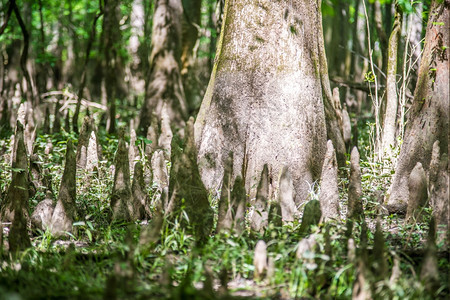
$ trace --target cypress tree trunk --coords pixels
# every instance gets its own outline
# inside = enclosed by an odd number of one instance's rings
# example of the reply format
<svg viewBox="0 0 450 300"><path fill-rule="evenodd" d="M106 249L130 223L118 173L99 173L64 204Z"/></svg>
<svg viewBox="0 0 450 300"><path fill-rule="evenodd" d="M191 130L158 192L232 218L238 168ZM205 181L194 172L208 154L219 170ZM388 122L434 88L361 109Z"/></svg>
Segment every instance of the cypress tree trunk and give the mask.
<svg viewBox="0 0 450 300"><path fill-rule="evenodd" d="M150 74L147 84L145 101L141 109L139 129L140 133L146 133L148 127L153 113L160 116L163 105L167 102L170 119L175 126L184 127L184 122L187 118L187 107L180 73L181 65L181 28L181 20L183 13L183 8L180 0L158 0L155 5L155 11L153 19L152 40L152 51L150 57Z"/></svg>
<svg viewBox="0 0 450 300"><path fill-rule="evenodd" d="M292 176L296 193L295 202L300 203L307 199L310 186L314 180L319 178L326 148L326 139L327 133L325 121L324 100L332 117L334 109L330 101L331 95L323 46L321 19L320 2L312 0L280 1L276 3L268 1L258 1L230 0L225 3L223 23L214 67L208 88L195 124L196 143L199 150L199 162L202 178L207 188L215 188L219 186L223 175L224 165L230 151L234 152L233 177L239 175L240 170L247 170L243 173L247 188L256 187L258 177L265 163L272 164L272 177L276 178L283 165L288 165ZM343 147L343 141L338 126L334 126L341 141ZM245 162L247 156L248 168L242 168Z"/></svg>
<svg viewBox="0 0 450 300"><path fill-rule="evenodd" d="M450 17L449 10L450 4L449 0L442 1L434 0L431 6L425 39L425 47L419 70L419 75L413 102L405 135L390 193L387 197L387 207L390 212L406 212L407 203L409 199L408 180L411 172L419 161L427 172L430 163L433 145L436 140L440 140L440 145L443 152L448 148L449 131L448 127L449 113L449 51L448 47L450 40Z"/></svg>

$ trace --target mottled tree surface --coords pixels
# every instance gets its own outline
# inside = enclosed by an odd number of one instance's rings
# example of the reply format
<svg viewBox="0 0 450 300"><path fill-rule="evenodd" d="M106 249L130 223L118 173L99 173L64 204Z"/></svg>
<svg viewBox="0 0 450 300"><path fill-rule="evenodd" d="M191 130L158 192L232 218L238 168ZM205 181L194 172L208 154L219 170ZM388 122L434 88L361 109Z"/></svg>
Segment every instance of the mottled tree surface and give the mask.
<svg viewBox="0 0 450 300"><path fill-rule="evenodd" d="M236 234L242 234L245 229L245 218L247 198L244 182L241 176L237 176L235 180L233 185L233 189L231 195L232 206L233 218L233 228Z"/></svg>
<svg viewBox="0 0 450 300"><path fill-rule="evenodd" d="M77 216L76 201L76 156L73 147L72 141L68 139L66 151L66 162L58 196L58 200L53 213L50 227L51 231L54 236L60 236L67 232L72 232L72 225Z"/></svg>
<svg viewBox="0 0 450 300"><path fill-rule="evenodd" d="M22 124L18 120L16 128L14 143L11 182L7 192L6 199L2 203L0 219L4 222L12 222L11 228L9 234L9 243L10 251L14 253L19 250L22 250L32 245L28 234L27 223L29 218L28 205L29 198L28 189L28 161L25 143L24 140L24 129Z"/></svg>
<svg viewBox="0 0 450 300"><path fill-rule="evenodd" d="M321 12L317 1L281 1L277 2L232 0L226 2L223 20L224 24L217 50L215 66L195 124L196 140L199 150L199 162L202 178L207 188L212 189L219 187L223 176L224 165L229 151L234 152L233 177L237 176L244 161L244 156L248 156L248 168L246 174L242 174L246 181L246 187L253 196L260 174L265 163L272 165L271 177L276 178L283 165L289 165L296 194L296 204L306 201L310 184L315 180L319 179L326 147L326 139L327 135L322 90L328 82L324 82L326 75L326 63L319 52L323 44L320 26ZM341 129L336 125L339 135ZM331 90L327 87L331 99Z"/></svg>
<svg viewBox="0 0 450 300"><path fill-rule="evenodd" d="M319 198L322 214L322 218L326 221L332 219L336 220L340 219L339 208L339 201L338 178L338 174L336 156L334 148L330 139L327 143L327 150L322 170L322 173Z"/></svg>
<svg viewBox="0 0 450 300"><path fill-rule="evenodd" d="M183 17L183 6L180 0L169 0L171 1L158 0L155 4L155 10L153 18L152 41L152 50L150 56L150 61L152 65L148 86L146 90L146 97L145 102L141 109L139 129L144 132L150 124L152 112L156 112L159 118L164 104L168 104L168 112L171 122L178 127L183 126L184 122L187 118L187 106L180 71L181 67L182 41L182 36L181 21Z"/></svg>
<svg viewBox="0 0 450 300"><path fill-rule="evenodd" d="M425 172L422 165L419 161L412 171L409 177L408 184L409 197L408 202L406 216L406 221L409 223L413 223L420 220L419 219L423 209L427 202L428 197L427 186L427 180Z"/></svg>
<svg viewBox="0 0 450 300"><path fill-rule="evenodd" d="M134 167L134 175L132 185L132 190L134 205L134 209L136 217L139 219L143 218L144 216L149 217L151 216L150 207L150 199L145 188L143 168L141 162L138 161Z"/></svg>
<svg viewBox="0 0 450 300"><path fill-rule="evenodd" d="M450 74L449 51L447 47L450 43L450 17L448 1L441 1L435 0L431 5L425 39L425 46L419 70L418 80L414 94L414 98L405 134L392 185L386 200L386 206L390 212L405 212L409 198L408 181L411 172L419 161L427 172L431 158L434 141L439 140L441 149L447 149L449 145L449 96Z"/></svg>
<svg viewBox="0 0 450 300"><path fill-rule="evenodd" d="M28 215L28 201L29 197L28 186L28 159L24 139L24 127L18 120L12 148L12 163L11 184L9 185L6 197L2 202L1 211L1 220L4 222L12 222L14 219L14 212L16 208L23 209L26 219Z"/></svg>
<svg viewBox="0 0 450 300"><path fill-rule="evenodd" d="M348 193L348 205L347 218L358 218L360 219L364 217L363 214L362 195L361 176L360 161L360 157L358 149L354 147L351 152L350 165L350 173Z"/></svg>
<svg viewBox="0 0 450 300"><path fill-rule="evenodd" d="M112 217L113 220L134 220L134 209L133 205L130 178L129 160L128 153L128 148L124 139L122 130L118 147L114 160L115 168L113 189L111 197L111 207L113 212Z"/></svg>
<svg viewBox="0 0 450 300"><path fill-rule="evenodd" d="M448 249L449 243L449 239L450 235L449 230L450 225L449 212L450 207L449 190L448 156L445 152L442 156L441 161L439 165L438 173L434 182L429 182L432 186L430 195L433 209L433 215L436 221L438 235L439 239L438 242L447 239L446 246Z"/></svg>
<svg viewBox="0 0 450 300"><path fill-rule="evenodd" d="M294 198L295 194L292 177L287 166L283 166L280 173L279 180L279 184L278 199L281 209L281 214L283 222L293 222L297 211L296 207L296 203L294 202Z"/></svg>
<svg viewBox="0 0 450 300"><path fill-rule="evenodd" d="M93 125L93 119L88 116L84 116L83 122L80 133L78 139L76 158L77 167L83 169L86 167L87 159L87 150L89 145L89 141Z"/></svg>
<svg viewBox="0 0 450 300"><path fill-rule="evenodd" d="M225 166L223 179L222 184L221 192L218 205L218 216L217 227L216 231L219 232L223 230L230 230L232 227L233 218L232 217L231 196L232 186L232 173L233 153L230 153Z"/></svg>
<svg viewBox="0 0 450 300"><path fill-rule="evenodd" d="M193 228L194 232L198 239L203 239L207 237L212 230L213 220L213 212L210 206L208 198L208 193L200 177L197 162L197 153L194 141L194 136L193 117L187 123L185 130L185 138L181 141L177 136L173 138L172 147L171 164L169 190L169 199L174 199L174 207L169 212L174 219L183 205L189 218L190 224ZM182 201L184 199L184 206Z"/></svg>
<svg viewBox="0 0 450 300"><path fill-rule="evenodd" d="M265 164L261 173L256 195L256 198L253 204L254 210L250 222L250 226L253 231L260 232L264 232L268 224L269 194L269 187L268 168L267 164Z"/></svg>

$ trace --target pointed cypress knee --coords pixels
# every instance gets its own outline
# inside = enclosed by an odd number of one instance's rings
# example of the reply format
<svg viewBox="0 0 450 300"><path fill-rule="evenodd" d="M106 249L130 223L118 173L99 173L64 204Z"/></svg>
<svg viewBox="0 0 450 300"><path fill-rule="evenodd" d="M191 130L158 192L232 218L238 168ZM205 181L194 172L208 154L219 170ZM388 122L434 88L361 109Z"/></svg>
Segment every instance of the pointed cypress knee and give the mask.
<svg viewBox="0 0 450 300"><path fill-rule="evenodd" d="M6 198L2 201L0 219L4 222L12 222L14 218L14 211L16 206L16 202L26 201L28 206L29 193L28 190L28 161L24 139L24 127L18 120L17 122L15 135L11 138L11 164L12 168L11 175L11 183L6 194Z"/></svg>
<svg viewBox="0 0 450 300"><path fill-rule="evenodd" d="M57 203L53 213L50 228L53 235L58 237L63 235L67 232L73 232L72 223L77 219L76 198L76 158L72 141L68 139L66 150L66 161L63 175L59 191Z"/></svg>
<svg viewBox="0 0 450 300"><path fill-rule="evenodd" d="M325 222L332 219L336 220L340 220L339 207L338 175L336 156L334 148L330 139L327 143L327 150L322 170L319 200L321 208L322 213L322 217Z"/></svg>
<svg viewBox="0 0 450 300"><path fill-rule="evenodd" d="M252 230L256 232L263 233L266 228L268 224L268 217L269 211L268 213L269 190L269 178L268 165L264 164L261 174L257 190L256 198L254 204L254 210L250 222L250 226Z"/></svg>
<svg viewBox="0 0 450 300"><path fill-rule="evenodd" d="M76 161L77 167L81 169L85 169L86 168L87 158L87 150L89 145L89 141L93 127L93 119L87 116L85 116L83 120L83 122L80 133L78 139L77 151L76 156Z"/></svg>
<svg viewBox="0 0 450 300"><path fill-rule="evenodd" d="M232 227L233 221L232 217L231 198L232 183L233 165L233 154L234 153L230 152L225 165L223 178L221 192L218 205L218 211L217 232L225 230L230 230Z"/></svg>
<svg viewBox="0 0 450 300"><path fill-rule="evenodd" d="M253 264L254 262L254 279L257 280L263 279L266 274L267 268L268 268L267 259L267 247L266 243L262 240L259 240L255 246Z"/></svg>
<svg viewBox="0 0 450 300"><path fill-rule="evenodd" d="M147 135L146 137L148 141L145 146L145 153L147 157L151 158L151 157L153 153L156 149L158 145L157 130L156 132L155 126L152 126L152 125L148 127L147 131Z"/></svg>
<svg viewBox="0 0 450 300"><path fill-rule="evenodd" d="M98 170L98 164L99 160L98 147L97 139L96 135L94 131L91 131L91 132L86 152L86 162L85 167L86 171L91 172L95 170L99 171Z"/></svg>
<svg viewBox="0 0 450 300"><path fill-rule="evenodd" d="M268 219L269 225L275 227L281 227L282 225L282 218L281 207L278 201L275 201L271 203L270 204Z"/></svg>
<svg viewBox="0 0 450 300"><path fill-rule="evenodd" d="M245 229L245 223L246 201L247 197L245 187L245 183L241 176L237 176L234 182L233 189L231 195L232 206L234 214L233 219L233 227L236 234L242 234Z"/></svg>
<svg viewBox="0 0 450 300"><path fill-rule="evenodd" d="M157 192L159 192L160 196L157 200L162 208L166 213L168 206L168 201L165 201L167 197L163 197L163 191L167 189L169 185L169 179L167 167L164 155L163 150L156 150L153 154L151 159L152 177L153 182L151 184L156 183L157 187ZM164 195L168 197L168 194Z"/></svg>
<svg viewBox="0 0 450 300"><path fill-rule="evenodd" d="M282 221L287 222L293 222L295 216L297 212L296 206L294 200L294 194L295 192L292 178L288 167L284 165L280 173L279 184L279 202L281 210Z"/></svg>
<svg viewBox="0 0 450 300"><path fill-rule="evenodd" d="M408 182L409 196L407 207L406 222L411 224L415 221L420 221L423 209L426 204L428 199L427 184L427 180L425 172L422 165L419 161L410 174Z"/></svg>
<svg viewBox="0 0 450 300"><path fill-rule="evenodd" d="M431 200L433 204L433 215L436 221L438 241L438 243L444 242L444 248L448 249L449 245L450 237L449 226L449 205L450 207L449 198L449 184L448 161L448 157L446 153L443 153L441 159L438 170L435 182L432 183Z"/></svg>
<svg viewBox="0 0 450 300"><path fill-rule="evenodd" d="M5 201L2 206L0 219L4 222L11 221L12 223L9 235L9 242L10 252L14 252L19 251L31 246L31 244L27 229L27 223L29 218L28 205L29 207L28 180L28 161L24 139L24 129L22 124L18 120L16 127L14 149L12 167L11 183L8 189Z"/></svg>
<svg viewBox="0 0 450 300"><path fill-rule="evenodd" d="M150 200L145 188L143 169L142 165L140 161L137 161L134 167L134 175L132 185L132 190L134 205L134 212L136 219L141 219L145 217L151 217L150 206Z"/></svg>
<svg viewBox="0 0 450 300"><path fill-rule="evenodd" d="M387 273L388 271L386 263L385 246L385 242L381 226L380 220L377 220L375 233L374 237L373 256L373 261L371 265L373 269L373 273L378 281L383 280L387 277Z"/></svg>
<svg viewBox="0 0 450 300"><path fill-rule="evenodd" d="M163 149L164 153L164 155L167 159L171 158L171 144L173 136L173 133L171 129L170 122L170 118L167 106L165 102L161 111L161 133L158 140L158 144L159 148Z"/></svg>
<svg viewBox="0 0 450 300"><path fill-rule="evenodd" d="M130 171L134 171L134 167L136 158L140 159L139 158L139 151L137 146L136 145L137 138L135 130L132 128L130 128L130 138L129 153L129 157Z"/></svg>
<svg viewBox="0 0 450 300"><path fill-rule="evenodd" d="M119 134L119 142L114 161L115 167L113 188L111 198L112 220L120 220L129 221L133 220L134 213L133 210L132 195L130 183L130 173L129 164L128 149L124 139L124 133L122 129Z"/></svg>
<svg viewBox="0 0 450 300"><path fill-rule="evenodd" d="M360 157L358 149L354 146L351 152L350 165L350 173L348 193L348 218L355 219L359 218L363 218L363 213L362 196L361 175L360 162Z"/></svg>
<svg viewBox="0 0 450 300"><path fill-rule="evenodd" d="M44 123L43 124L42 130L43 134L49 134L50 132L50 112L48 104L45 109Z"/></svg>
<svg viewBox="0 0 450 300"><path fill-rule="evenodd" d="M54 210L53 200L52 199L52 195L50 191L47 192L45 199L38 203L33 212L31 216L31 224L33 228L39 229L45 231L50 226Z"/></svg>
<svg viewBox="0 0 450 300"><path fill-rule="evenodd" d="M311 227L314 225L318 225L320 221L321 217L321 215L320 204L318 200L310 200L305 206L302 219L302 222L299 230L302 235L306 235L310 233L311 231Z"/></svg>
<svg viewBox="0 0 450 300"><path fill-rule="evenodd" d="M174 203L174 208L170 214L172 219L175 216L174 213L179 212L182 206L182 199L184 199L185 210L189 218L190 223L198 240L204 240L210 234L213 223L213 211L210 206L208 198L208 193L201 179L197 162L197 151L194 140L194 135L193 118L191 117L187 123L185 129L185 138L181 141L176 135L172 142L171 164L169 187L169 199L173 199Z"/></svg>

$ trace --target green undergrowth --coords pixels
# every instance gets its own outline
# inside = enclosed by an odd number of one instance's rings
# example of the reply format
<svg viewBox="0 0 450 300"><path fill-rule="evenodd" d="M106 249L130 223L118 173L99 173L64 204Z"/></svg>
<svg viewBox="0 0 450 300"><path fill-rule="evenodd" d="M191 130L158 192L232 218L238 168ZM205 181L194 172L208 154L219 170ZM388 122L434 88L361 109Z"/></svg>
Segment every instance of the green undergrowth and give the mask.
<svg viewBox="0 0 450 300"><path fill-rule="evenodd" d="M154 221L131 223L109 223L111 212L109 205L113 176L110 169L117 146L117 137L100 132L100 142L103 148L103 159L94 173L77 172L77 207L80 215L74 224L75 232L65 240L56 240L49 232L34 231L32 241L33 247L15 256L2 250L0 268L0 299L99 299L152 299L156 298L187 299L277 298L282 299L350 299L359 273L364 272L366 284L374 299L444 299L449 294L448 279L449 261L442 244L438 244L439 283L433 292L427 291L419 275L424 256L430 211L425 209L423 220L406 226L402 216L383 214L378 198L385 194L392 176L392 172L385 172L370 154L363 131L360 144L365 225L356 223L351 231L344 221L321 224L311 229L319 246L299 260L296 256L298 244L305 237L299 232L300 220L278 227L270 226L262 236L245 231L241 236L228 233L213 234L201 245L180 226L186 215L182 211L172 224L166 220L162 227L160 242L150 245L139 245L140 233ZM64 166L65 147L68 137L76 140L76 136L62 132L58 135L37 136L36 146L43 165L52 175L52 194L56 200ZM267 245L268 256L274 264L269 276L261 280L254 280L253 251L258 240L264 240ZM0 140L0 190L3 196L10 183L9 140ZM345 215L349 167L340 170L342 175L339 182L341 215ZM374 246L375 223L378 218L382 222L384 253L382 258L376 256ZM348 257L348 240L351 236L356 244L356 260ZM38 191L30 200L31 211L44 197L44 193ZM399 260L400 274L396 281L391 280L395 258ZM47 158L43 154L48 139L53 139L53 152ZM377 267L381 259L386 262L386 268L381 276ZM311 186L311 199L317 199L318 184ZM217 212L217 199L211 195L211 205ZM153 198L155 190L149 185L148 193ZM142 148L146 141L138 140L137 144ZM362 261L363 271L358 267Z"/></svg>
<svg viewBox="0 0 450 300"><path fill-rule="evenodd" d="M264 298L280 297L286 299L300 297L308 299L350 299L357 273L357 260L367 256L364 262L367 282L371 288L375 299L436 299L448 293L448 276L445 272L449 267L447 258L441 257L439 261L441 280L439 289L433 294L427 292L417 276L420 269L421 258L413 257L414 252L392 250L387 239L384 257L388 268L382 278L378 278L374 268L377 258L374 252L374 236L370 230L365 231L356 223L350 236L355 239L357 259L352 262L347 255L347 229L345 224L335 223L312 228L319 246L315 250L306 254L303 260L296 259L297 244L304 237L299 234L299 224L295 222L278 228L269 228L264 235L250 236L246 233L240 236L224 233L213 235L201 246L177 224L164 224L160 242L150 247L141 247L138 242L140 233L149 224L114 224L96 229L92 240L86 235L89 225L77 236L65 241L54 240L45 232L33 238L33 247L13 257L4 253L0 273L0 299L8 299L14 295L19 295L25 298L75 298L94 299L102 297L108 292L122 298L135 298L160 297L176 299L214 299L225 295L218 292L208 292L204 287L207 276L213 276L213 286L220 286L220 280L228 282L230 295ZM266 240L268 255L275 265L270 278L254 281L253 276L253 250L258 239ZM399 257L401 274L394 283L390 283L394 257ZM110 285L111 280L117 284Z"/></svg>

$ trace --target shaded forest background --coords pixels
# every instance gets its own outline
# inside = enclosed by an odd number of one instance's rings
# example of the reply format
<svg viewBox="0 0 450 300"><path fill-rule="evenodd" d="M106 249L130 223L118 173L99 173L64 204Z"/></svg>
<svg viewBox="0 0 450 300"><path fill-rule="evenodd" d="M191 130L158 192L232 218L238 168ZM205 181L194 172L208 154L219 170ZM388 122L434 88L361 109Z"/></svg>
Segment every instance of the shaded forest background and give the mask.
<svg viewBox="0 0 450 300"><path fill-rule="evenodd" d="M344 143L343 148L329 142L325 159L332 170L327 177L334 187L337 210L335 218L324 220L325 210L318 205L325 192L324 177L311 186L307 201L297 206L287 222L278 203L284 196L271 190L272 180L263 169L258 187L246 187L244 167L242 179L225 172L221 189L207 192L199 181L193 119L197 116L214 69L225 5L223 0L150 1L146 0L52 1L0 0L0 205L2 218L0 237L0 300L19 295L24 298L56 297L123 298L165 297L175 299L292 298L383 299L445 298L449 295L448 256L448 181L447 142L436 143L406 171L406 187L412 204L391 204L389 198L402 147L417 110L414 105L421 64L430 12L434 6L448 13L448 1L391 1L321 0L323 35L332 95L332 109ZM16 212L24 209L22 227L13 229L15 214L10 220L5 206L17 194ZM233 202L232 225L221 224L221 202L224 197ZM261 217L269 220L264 228L255 225L256 208L260 199L265 200ZM447 45L432 50L432 58L448 64ZM285 169L276 180L291 195L292 180ZM26 232L29 241L12 241L16 231ZM57 227L54 218L59 205L65 213ZM206 201L190 207L191 194ZM434 20L432 26L441 26L448 34L448 24ZM448 128L448 114L440 119L444 127ZM436 72L433 64L427 73L431 79ZM12 244L24 252L16 256ZM409 177L419 178L408 188ZM21 187L11 193L14 183Z"/></svg>

